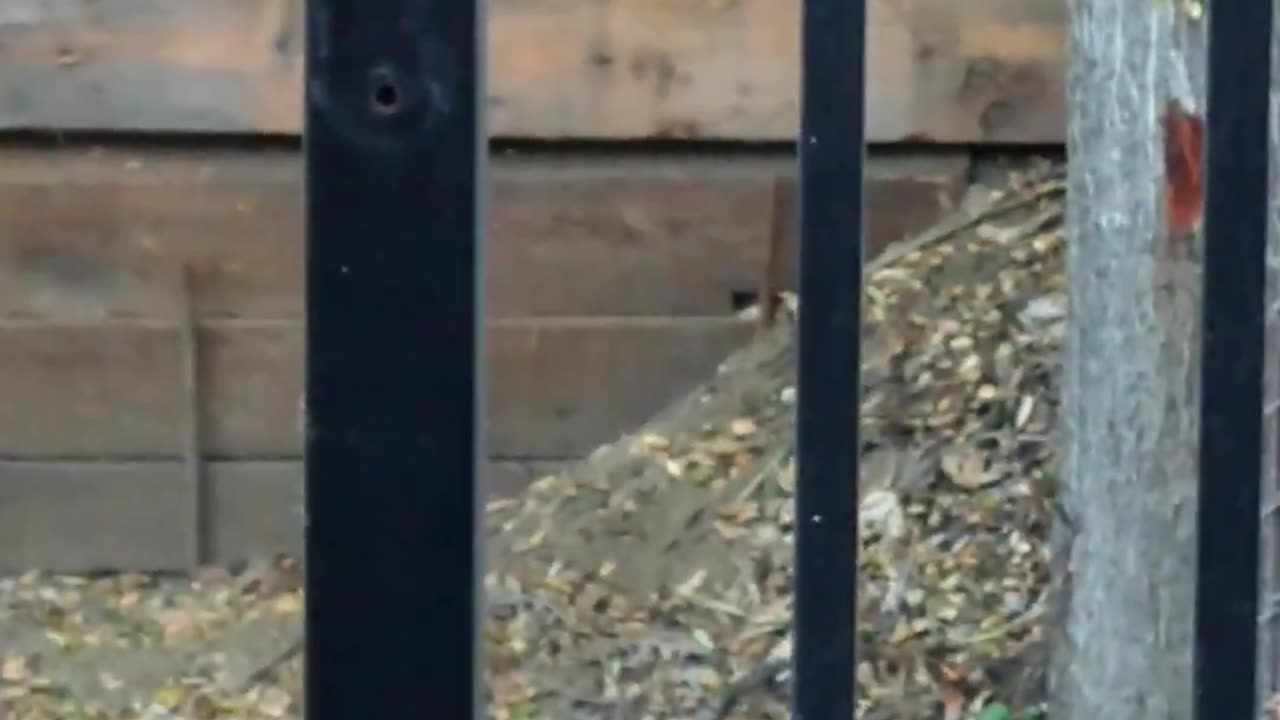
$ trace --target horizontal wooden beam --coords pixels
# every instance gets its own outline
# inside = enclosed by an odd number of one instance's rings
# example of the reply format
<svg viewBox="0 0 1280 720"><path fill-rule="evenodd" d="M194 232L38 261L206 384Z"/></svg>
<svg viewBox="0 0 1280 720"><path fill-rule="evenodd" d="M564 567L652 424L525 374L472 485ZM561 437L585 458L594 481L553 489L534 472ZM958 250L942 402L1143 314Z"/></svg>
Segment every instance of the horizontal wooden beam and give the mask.
<svg viewBox="0 0 1280 720"><path fill-rule="evenodd" d="M681 393L709 377L727 354L751 338L752 322L731 318L586 318L503 320L491 322L485 343L488 376L487 449L493 455L530 458L578 457L649 418ZM0 458L73 459L182 456L188 397L183 385L181 336L177 324L133 321L62 323L8 321L0 326ZM203 436L199 446L212 456L232 458L288 457L301 454L299 411L304 351L301 320L217 320L200 324L198 346Z"/></svg>
<svg viewBox="0 0 1280 720"><path fill-rule="evenodd" d="M192 269L195 309L202 318L299 318L303 309L301 159L295 151L136 147L91 148L75 145L51 149L0 144L0 318L124 317L162 319L172 317L179 290L175 282L183 265ZM774 177L792 178L794 162L784 155L766 158L669 156L655 158L539 155L493 158L486 302L491 316L639 315L714 315L732 312L735 295L755 291L766 259L770 185ZM957 152L872 157L867 186L869 252L933 223L964 189L968 167L966 156ZM794 254L793 234L788 234L783 267L790 267ZM786 202L780 211L790 216L795 208Z"/></svg>
<svg viewBox="0 0 1280 720"><path fill-rule="evenodd" d="M669 137L792 140L798 119L799 25L798 0L726 0L720 3L666 0L492 0L489 12L490 127L496 135L509 137L622 139ZM303 20L301 0L207 0L186 4L163 0L4 0L0 20L0 129L38 129L296 134L300 129ZM917 139L945 142L1061 142L1064 137L1064 93L1067 3L1059 0L869 0L868 140L881 143Z"/></svg>
<svg viewBox="0 0 1280 720"><path fill-rule="evenodd" d="M0 572L33 569L73 572L119 569L140 570L187 570L192 533L189 501L182 462L0 462ZM226 564L272 552L301 552L302 542L302 464L299 459L273 462L213 462L207 466L207 561ZM487 481L493 496L507 495L539 474L553 469L555 464L495 461L488 464Z"/></svg>

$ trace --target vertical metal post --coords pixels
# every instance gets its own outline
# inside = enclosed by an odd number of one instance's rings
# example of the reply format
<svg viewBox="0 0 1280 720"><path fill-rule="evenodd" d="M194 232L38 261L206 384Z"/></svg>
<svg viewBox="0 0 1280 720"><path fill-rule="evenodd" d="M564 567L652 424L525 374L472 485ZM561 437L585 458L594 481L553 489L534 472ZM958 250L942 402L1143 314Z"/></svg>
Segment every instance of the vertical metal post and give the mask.
<svg viewBox="0 0 1280 720"><path fill-rule="evenodd" d="M797 436L797 515L795 591L793 716L798 720L847 720L854 716L856 637L858 427L862 275L865 43L866 0L803 0L802 124L799 137L801 234Z"/></svg>
<svg viewBox="0 0 1280 720"><path fill-rule="evenodd" d="M307 627L306 712L309 720L466 719L479 718L482 707L477 678L481 592L480 489L477 482L482 243L485 131L483 124L483 3L476 0L308 0L306 57L307 385Z"/></svg>
<svg viewBox="0 0 1280 720"><path fill-rule="evenodd" d="M1265 324L1265 270L1268 224L1268 146L1272 1L1242 2L1211 0L1208 11L1209 47L1206 165L1208 178L1204 212L1205 245L1199 507L1195 677L1197 718L1244 720L1256 718L1256 672L1263 384Z"/></svg>

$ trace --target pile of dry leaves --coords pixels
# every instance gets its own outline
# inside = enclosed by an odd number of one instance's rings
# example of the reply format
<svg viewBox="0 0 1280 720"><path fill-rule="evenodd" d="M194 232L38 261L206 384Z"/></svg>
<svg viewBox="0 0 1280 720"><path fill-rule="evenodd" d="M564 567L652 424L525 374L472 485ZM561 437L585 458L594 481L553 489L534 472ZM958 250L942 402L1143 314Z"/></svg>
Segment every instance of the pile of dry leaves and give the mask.
<svg viewBox="0 0 1280 720"><path fill-rule="evenodd" d="M860 719L1034 717L1041 694L1047 591L1058 354L1064 313L1060 175L1052 169L1013 183L923 236L891 249L868 268L861 484ZM485 632L491 717L501 720L536 718L785 718L792 571L794 365L793 326L785 320L725 363L716 377L637 432L488 510L491 567L485 581L492 611ZM295 566L282 560L243 574L180 581L133 577L83 578L28 576L0 582L0 696L13 720L138 717L276 718L300 715L299 600ZM118 659L135 656L141 671Z"/></svg>
<svg viewBox="0 0 1280 720"><path fill-rule="evenodd" d="M1017 184L985 207L889 253L870 267L864 364L861 586L858 611L862 656L858 679L863 719L1005 716L1035 706L1039 694L1047 579L1056 371L1064 311L1061 241L1061 179L1054 174ZM792 327L780 327L726 363L713 381L637 433L581 464L539 482L525 495L490 508L494 561L487 581L494 612L488 629L489 681L496 717L785 718L792 571L794 350Z"/></svg>

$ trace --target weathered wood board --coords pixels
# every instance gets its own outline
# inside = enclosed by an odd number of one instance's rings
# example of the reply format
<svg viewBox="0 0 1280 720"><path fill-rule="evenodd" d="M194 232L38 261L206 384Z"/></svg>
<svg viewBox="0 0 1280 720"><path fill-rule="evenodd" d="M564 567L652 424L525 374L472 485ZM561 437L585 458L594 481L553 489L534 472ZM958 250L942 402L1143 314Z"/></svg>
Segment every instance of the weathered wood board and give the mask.
<svg viewBox="0 0 1280 720"><path fill-rule="evenodd" d="M155 570L188 570L193 521L181 462L26 462L0 461L0 572L35 568L70 572L107 569ZM233 562L275 551L302 551L302 464L298 461L210 462L206 467L206 545L209 562ZM543 463L490 463L486 469L487 484L492 496L509 495L515 488L554 466Z"/></svg>
<svg viewBox="0 0 1280 720"><path fill-rule="evenodd" d="M799 0L491 0L488 45L490 127L496 136L551 138L627 138L676 137L790 140L798 126ZM166 0L6 0L0 4L0 129L72 129L295 134L300 126L303 21L300 0L204 0L193 4ZM877 143L916 138L946 142L1062 142L1067 4L1060 0L870 0L868 15L868 139Z"/></svg>
<svg viewBox="0 0 1280 720"><path fill-rule="evenodd" d="M186 264L194 271L194 306L203 318L299 318L303 307L302 163L293 150L159 149L0 146L0 318L51 319L114 317L168 319L176 312L178 269ZM499 156L493 160L486 302L491 316L720 315L733 311L734 295L755 292L766 258L771 178L794 176L794 163L789 157L727 158L698 156L620 157ZM928 156L895 154L870 159L867 187L868 252L933 223L963 191L968 167L966 155L952 151ZM784 242L783 270L793 265L794 237ZM790 202L780 211L795 212Z"/></svg>
<svg viewBox="0 0 1280 720"><path fill-rule="evenodd" d="M194 303L200 317L207 452L230 457L286 457L298 454L295 404L301 381L302 256L301 171L298 155L290 150L95 149L72 145L55 148L0 147L0 455L31 458L154 457L178 452L185 396L180 385L178 268L194 269ZM756 291L765 261L771 179L793 173L790 158L574 157L498 157L494 162L489 260L489 449L496 457L575 457L642 420L686 386L703 378L750 329L730 317L735 297ZM968 160L955 153L939 158L895 154L872 161L868 185L870 254L892 239L931 223L963 189ZM785 279L793 266L793 244L779 262Z"/></svg>
<svg viewBox="0 0 1280 720"><path fill-rule="evenodd" d="M571 318L492 321L487 334L487 451L494 457L539 459L581 456L649 417L680 393L708 377L728 353L748 340L754 327L750 321L727 318ZM182 386L180 335L176 326L155 322L125 321L64 324L13 321L0 324L0 457L75 459L180 457L183 446L188 397ZM302 321L221 320L201 324L199 335L203 451L213 458L280 458L300 456L299 400L304 376Z"/></svg>

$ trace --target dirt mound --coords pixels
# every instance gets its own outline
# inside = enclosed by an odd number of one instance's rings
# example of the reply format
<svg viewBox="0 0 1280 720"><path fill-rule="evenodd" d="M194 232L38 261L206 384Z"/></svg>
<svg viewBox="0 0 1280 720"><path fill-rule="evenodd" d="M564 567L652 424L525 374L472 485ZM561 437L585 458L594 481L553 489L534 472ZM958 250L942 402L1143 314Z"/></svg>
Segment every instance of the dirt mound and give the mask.
<svg viewBox="0 0 1280 720"><path fill-rule="evenodd" d="M1014 718L1039 700L1046 609L1058 352L1064 313L1059 172L1047 171L977 202L944 225L890 250L868 268L864 362L861 581L859 598L861 718ZM507 720L530 718L784 718L791 607L794 383L793 318L787 318L726 362L715 377L635 433L488 509L491 568L485 580L492 610L485 634L491 717ZM285 559L232 573L189 578L26 576L0 581L0 698L11 718L296 717L301 713L300 594L296 562Z"/></svg>
<svg viewBox="0 0 1280 720"><path fill-rule="evenodd" d="M1051 174L1016 185L969 214L889 252L869 269L864 379L861 574L858 614L863 658L857 676L864 718L961 717L987 708L994 715L1033 708L1039 698L1047 579L1056 365L1064 312L1059 176ZM715 378L638 432L489 510L492 567L486 581L494 609L488 632L489 682L497 718L548 717L785 718L792 572L794 368L793 327L786 322L725 363Z"/></svg>

